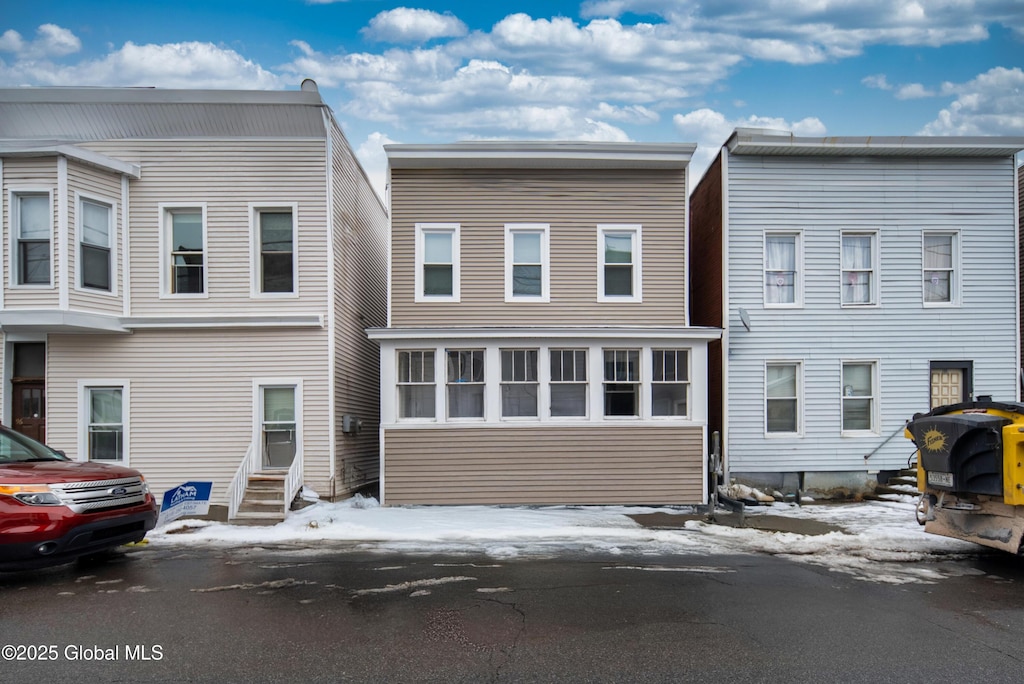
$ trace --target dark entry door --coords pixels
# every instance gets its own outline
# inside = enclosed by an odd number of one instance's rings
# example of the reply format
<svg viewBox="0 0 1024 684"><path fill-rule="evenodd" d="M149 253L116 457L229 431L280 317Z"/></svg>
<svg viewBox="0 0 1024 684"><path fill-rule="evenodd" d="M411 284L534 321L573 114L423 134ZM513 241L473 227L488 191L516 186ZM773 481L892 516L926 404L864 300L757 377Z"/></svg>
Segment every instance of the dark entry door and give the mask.
<svg viewBox="0 0 1024 684"><path fill-rule="evenodd" d="M12 420L14 429L28 436L41 442L45 442L45 391L44 382L40 380L22 381L14 380L12 384Z"/></svg>

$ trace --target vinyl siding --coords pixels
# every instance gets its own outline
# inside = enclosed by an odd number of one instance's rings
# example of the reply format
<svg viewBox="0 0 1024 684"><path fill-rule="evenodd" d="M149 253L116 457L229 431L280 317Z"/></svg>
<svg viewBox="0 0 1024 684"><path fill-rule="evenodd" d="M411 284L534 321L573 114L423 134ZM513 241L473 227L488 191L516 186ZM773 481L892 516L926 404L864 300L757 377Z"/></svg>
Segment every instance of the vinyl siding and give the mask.
<svg viewBox="0 0 1024 684"><path fill-rule="evenodd" d="M699 426L642 426L403 429L385 429L386 468L384 501L389 505L414 504L642 504L657 505L702 503L703 499L703 428Z"/></svg>
<svg viewBox="0 0 1024 684"><path fill-rule="evenodd" d="M3 212L3 260L2 267L4 296L3 303L5 309L58 308L59 298L56 265L60 250L57 222L58 210L58 173L56 156L33 158L3 158L3 194L2 198ZM15 249L14 236L17 232L11 224L10 190L50 191L53 214L53 231L51 237L51 287L9 287L16 272L11 268L12 253Z"/></svg>
<svg viewBox="0 0 1024 684"><path fill-rule="evenodd" d="M68 165L68 255L69 301L72 309L120 315L124 312L123 300L122 259L124 251L123 235L121 175L69 160ZM117 295L79 289L80 276L78 272L80 257L78 214L79 207L75 197L79 194L89 198L113 203L112 238L111 253L114 258L111 263L111 283Z"/></svg>
<svg viewBox="0 0 1024 684"><path fill-rule="evenodd" d="M303 381L303 442L306 483L316 490L330 491L328 381L326 364L327 330L204 330L140 331L130 335L49 335L47 350L48 442L77 460L83 445L79 444L78 380L85 379L114 379L130 381L130 465L143 471L158 498L167 489L190 479L214 481L213 504L225 504L228 485L253 439L254 379L278 377L299 378Z"/></svg>
<svg viewBox="0 0 1024 684"><path fill-rule="evenodd" d="M391 174L392 239L392 327L461 325L470 326L532 325L685 325L685 257L686 180L684 171L616 170L395 170ZM457 303L414 302L415 251L415 223L453 222L461 225L461 301ZM508 223L542 223L550 225L550 303L505 303L504 298L504 226ZM598 303L598 224L638 224L642 226L642 303Z"/></svg>
<svg viewBox="0 0 1024 684"><path fill-rule="evenodd" d="M728 238L729 326L728 373L729 425L725 445L732 472L838 471L892 469L906 466L913 449L899 434L907 418L929 408L929 362L933 360L973 360L975 393L1009 401L1017 396L1016 300L1011 289L1016 282L1012 159L911 159L766 157L731 155L728 160ZM763 303L763 237L765 229L801 230L803 237L804 307L797 309L766 309ZM840 304L840 233L844 230L878 231L880 291L878 307L841 308ZM797 438L764 435L764 365L767 360L803 363L803 435ZM922 230L959 230L961 304L953 307L925 307L922 302ZM880 420L876 436L841 436L841 361L877 359L880 381L876 391ZM737 313L741 306L749 312L753 329L745 331ZM895 437L867 462L864 457L895 433Z"/></svg>
<svg viewBox="0 0 1024 684"><path fill-rule="evenodd" d="M336 473L336 494L352 491L379 479L380 387L379 349L365 334L365 328L387 325L387 245L388 227L386 211L356 161L347 142L339 130L334 129L332 140L333 157L332 170L334 203L333 212L334 285L333 300L335 325L338 331L334 352L337 381L335 387L335 415L337 452ZM362 420L362 430L356 435L342 433L343 417L347 413Z"/></svg>
<svg viewBox="0 0 1024 684"><path fill-rule="evenodd" d="M290 313L323 313L327 307L328 259L324 247L327 222L324 176L326 153L324 140L230 140L116 141L89 143L86 147L121 160L141 164L142 178L131 183L130 212L131 316L212 315ZM295 202L297 207L299 299L255 299L250 296L251 270L250 203L271 205ZM207 214L207 240L208 298L161 298L160 259L161 203L188 205L205 203Z"/></svg>

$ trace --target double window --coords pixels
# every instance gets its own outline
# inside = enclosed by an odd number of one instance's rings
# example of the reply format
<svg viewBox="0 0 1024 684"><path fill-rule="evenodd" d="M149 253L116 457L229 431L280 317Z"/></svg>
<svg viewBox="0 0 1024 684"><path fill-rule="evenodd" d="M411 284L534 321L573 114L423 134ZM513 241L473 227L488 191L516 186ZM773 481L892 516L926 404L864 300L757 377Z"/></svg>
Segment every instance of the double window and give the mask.
<svg viewBox="0 0 1024 684"><path fill-rule="evenodd" d="M923 300L925 304L955 304L957 299L958 277L957 279L958 247L957 240L958 234L954 232L927 232L923 232L922 262Z"/></svg>
<svg viewBox="0 0 1024 684"><path fill-rule="evenodd" d="M779 233L771 232L765 234L764 257L764 301L766 306L799 306L801 297L801 285L799 281L800 237L799 233Z"/></svg>
<svg viewBox="0 0 1024 684"><path fill-rule="evenodd" d="M877 286L878 279L877 270L877 233L843 232L841 239L841 302L843 306L856 306L873 305L878 303Z"/></svg>
<svg viewBox="0 0 1024 684"><path fill-rule="evenodd" d="M416 224L415 302L436 301L458 302L460 295L460 271L459 267L460 241L460 230L458 224Z"/></svg>
<svg viewBox="0 0 1024 684"><path fill-rule="evenodd" d="M51 259L51 244L53 232L53 214L49 192L21 192L12 194L11 208L12 212L11 223L14 228L15 242L13 259L17 285L50 285L52 272Z"/></svg>
<svg viewBox="0 0 1024 684"><path fill-rule="evenodd" d="M113 205L81 197L78 204L79 232L79 274L81 287L108 292L112 291L112 245L114 209Z"/></svg>
<svg viewBox="0 0 1024 684"><path fill-rule="evenodd" d="M510 302L549 302L549 251L548 226L543 224L510 224L506 226L505 241L505 301Z"/></svg>
<svg viewBox="0 0 1024 684"><path fill-rule="evenodd" d="M254 228L254 295L294 295L297 291L296 283L297 267L295 207L266 208L253 208Z"/></svg>
<svg viewBox="0 0 1024 684"><path fill-rule="evenodd" d="M598 301L607 302L619 301L632 302L641 302L641 230L639 225L600 225L598 229Z"/></svg>
<svg viewBox="0 0 1024 684"><path fill-rule="evenodd" d="M172 295L195 296L207 293L206 242L205 207L197 207L163 207L164 222L163 233L163 249L162 270L164 274L165 292Z"/></svg>

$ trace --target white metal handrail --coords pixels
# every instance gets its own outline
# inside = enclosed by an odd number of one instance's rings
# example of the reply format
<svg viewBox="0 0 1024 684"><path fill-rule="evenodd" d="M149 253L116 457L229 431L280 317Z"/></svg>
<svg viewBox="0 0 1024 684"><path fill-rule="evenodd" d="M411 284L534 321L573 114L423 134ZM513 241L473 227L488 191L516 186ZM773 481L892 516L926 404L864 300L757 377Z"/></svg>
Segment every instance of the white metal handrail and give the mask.
<svg viewBox="0 0 1024 684"><path fill-rule="evenodd" d="M291 503L303 485L303 461L302 448L297 449L290 467L287 474L284 485L284 514L286 518L289 512Z"/></svg>
<svg viewBox="0 0 1024 684"><path fill-rule="evenodd" d="M258 470L257 456L258 452L253 443L251 443L244 458L235 473L228 490L229 504L228 519L232 520L236 517L244 496L250 475Z"/></svg>

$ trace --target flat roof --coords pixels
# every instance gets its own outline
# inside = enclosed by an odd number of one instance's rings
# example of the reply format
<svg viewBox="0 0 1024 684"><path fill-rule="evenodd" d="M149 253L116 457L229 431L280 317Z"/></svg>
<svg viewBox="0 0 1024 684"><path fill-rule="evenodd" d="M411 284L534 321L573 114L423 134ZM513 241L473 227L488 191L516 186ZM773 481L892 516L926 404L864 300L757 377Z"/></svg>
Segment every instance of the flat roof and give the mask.
<svg viewBox="0 0 1024 684"><path fill-rule="evenodd" d="M737 128L724 144L731 154L744 155L870 156L910 157L915 156L972 156L989 157L1012 156L1024 149L1024 136L930 136L798 137L789 132L765 129Z"/></svg>
<svg viewBox="0 0 1024 684"><path fill-rule="evenodd" d="M686 169L696 148L696 143L633 143L530 141L474 141L448 144L400 144L384 145L391 169L468 168L619 168Z"/></svg>

